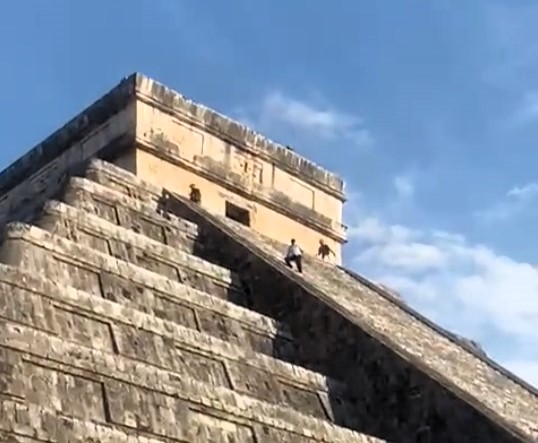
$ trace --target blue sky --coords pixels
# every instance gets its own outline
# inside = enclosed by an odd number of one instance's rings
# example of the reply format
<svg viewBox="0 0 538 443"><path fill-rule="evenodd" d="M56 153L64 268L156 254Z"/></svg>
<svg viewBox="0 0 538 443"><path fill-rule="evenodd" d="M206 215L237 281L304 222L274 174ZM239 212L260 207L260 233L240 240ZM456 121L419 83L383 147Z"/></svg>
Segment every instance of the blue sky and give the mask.
<svg viewBox="0 0 538 443"><path fill-rule="evenodd" d="M130 73L140 71L198 101L245 122L345 177L350 198L345 212L351 238L345 252L346 263L353 268L400 291L409 303L447 328L479 340L491 356L538 386L538 285L538 272L531 266L538 263L538 156L536 152L538 129L538 2L527 0L428 0L389 1L343 0L333 3L319 1L231 0L227 1L149 0L74 2L70 0L7 0L0 6L0 80L3 87L0 112L3 146L0 152L0 168L4 167Z"/></svg>

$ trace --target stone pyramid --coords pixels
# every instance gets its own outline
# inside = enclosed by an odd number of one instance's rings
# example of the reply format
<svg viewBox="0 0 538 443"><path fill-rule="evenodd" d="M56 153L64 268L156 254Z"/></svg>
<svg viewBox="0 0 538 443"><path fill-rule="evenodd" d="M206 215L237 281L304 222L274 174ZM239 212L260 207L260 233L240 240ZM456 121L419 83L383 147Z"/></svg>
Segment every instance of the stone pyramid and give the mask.
<svg viewBox="0 0 538 443"><path fill-rule="evenodd" d="M215 214L169 190L144 181L113 159L114 146L125 146L124 138L102 149L69 151L70 133L78 133L106 109L126 105L115 96L74 120L54 141L40 145L0 175L0 206L3 230L0 253L0 442L160 443L169 442L283 443L330 442L532 442L538 439L538 391L490 360L484 353L426 320L382 287L336 264L326 263L306 254L302 276L281 262L285 245L237 222ZM142 77L135 74L119 86L133 97Z"/></svg>

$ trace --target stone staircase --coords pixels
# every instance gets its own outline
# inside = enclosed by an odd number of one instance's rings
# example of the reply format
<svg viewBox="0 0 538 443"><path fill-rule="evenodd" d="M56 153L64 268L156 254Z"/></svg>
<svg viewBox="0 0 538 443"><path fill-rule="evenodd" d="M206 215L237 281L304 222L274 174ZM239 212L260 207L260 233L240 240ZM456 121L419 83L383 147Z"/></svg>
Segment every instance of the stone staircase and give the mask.
<svg viewBox="0 0 538 443"><path fill-rule="evenodd" d="M6 226L0 251L0 353L0 441L35 442L365 442L383 441L360 432L360 422L354 414L356 399L342 381L294 363L297 347L289 325L248 307L251 295L247 293L243 276L196 253L199 234L197 225L184 219L160 213L155 196L137 185L136 178L100 161L93 161L81 177L70 177L56 200L49 200L29 223L13 222Z"/></svg>
<svg viewBox="0 0 538 443"><path fill-rule="evenodd" d="M62 192L31 217L31 223L12 222L6 227L0 249L0 353L0 441L21 442L303 442L504 442L533 441L537 434L538 395L524 383L438 331L403 304L344 270L306 255L304 276L285 268L281 259L284 247L233 221L211 215L183 199L151 186L123 170L98 160L92 160L80 176L68 178Z"/></svg>

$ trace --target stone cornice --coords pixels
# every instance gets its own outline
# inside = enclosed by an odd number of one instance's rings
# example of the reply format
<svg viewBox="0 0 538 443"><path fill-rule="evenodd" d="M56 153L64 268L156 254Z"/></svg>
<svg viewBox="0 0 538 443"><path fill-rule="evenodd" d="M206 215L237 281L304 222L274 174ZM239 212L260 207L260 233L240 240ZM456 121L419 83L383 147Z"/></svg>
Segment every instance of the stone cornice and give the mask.
<svg viewBox="0 0 538 443"><path fill-rule="evenodd" d="M211 134L239 148L276 165L283 170L320 189L344 202L343 180L337 176L303 157L286 147L273 142L264 136L233 120L211 109L187 99L179 93L155 81L140 74L136 74L136 93L138 99L155 107Z"/></svg>
<svg viewBox="0 0 538 443"><path fill-rule="evenodd" d="M56 157L89 134L136 99L144 101L210 133L240 148L277 165L287 172L345 202L343 191L343 182L340 178L284 147L273 142L261 135L238 123L212 110L188 100L176 92L140 74L132 74L124 79L114 88L83 111L0 173L0 194L3 194L40 169Z"/></svg>
<svg viewBox="0 0 538 443"><path fill-rule="evenodd" d="M226 170L224 165L220 165L208 158L200 158L197 163L187 162L177 155L170 149L159 144L137 139L135 144L136 148L147 152L170 163L191 171L229 190L250 200L255 201L308 227L340 243L346 243L346 226L338 222L337 227L334 221L296 202L292 201L284 195L272 195L261 192L252 192L240 178Z"/></svg>

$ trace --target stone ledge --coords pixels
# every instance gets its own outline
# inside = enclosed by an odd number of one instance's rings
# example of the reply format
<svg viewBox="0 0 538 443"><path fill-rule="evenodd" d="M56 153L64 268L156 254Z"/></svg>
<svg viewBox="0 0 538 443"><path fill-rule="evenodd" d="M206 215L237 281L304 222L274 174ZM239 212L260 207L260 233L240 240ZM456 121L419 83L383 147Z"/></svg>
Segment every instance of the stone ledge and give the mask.
<svg viewBox="0 0 538 443"><path fill-rule="evenodd" d="M161 214L157 203L153 201L149 204L142 201L138 198L130 197L120 190L108 188L92 181L79 178L71 178L69 184L60 197L62 201L71 206L96 215L100 218L114 224L143 235L160 243L191 254L197 239L197 228L193 231L190 222L187 226L185 220L177 217Z"/></svg>
<svg viewBox="0 0 538 443"><path fill-rule="evenodd" d="M380 440L333 425L328 422L303 415L288 408L265 403L220 387L211 387L190 378L175 379L173 384L162 381L168 379L166 371L138 364L118 355L110 355L100 351L84 348L37 330L12 323L3 322L0 326L3 332L0 336L0 343L11 361L21 361L22 354L29 355L23 359L29 363L37 358L36 364L52 373L65 373L73 377L82 377L88 382L102 385L108 402L115 400L114 406L110 405L108 409L115 423L129 427L137 427L135 423L120 419L125 413L124 407L132 402L139 407L150 407L157 398L161 396L162 413L156 417L164 421L158 423L166 432L163 436L181 438L180 432L171 407L180 408L182 417L188 419L194 410L206 410L213 415L220 416L229 421L255 425L263 425L298 434L318 441L331 442L344 441L375 442ZM13 381L9 386L16 386L24 391L30 378L22 376L25 371L18 368L10 373ZM126 400L120 401L119 394ZM75 411L61 411L69 414Z"/></svg>
<svg viewBox="0 0 538 443"><path fill-rule="evenodd" d="M307 409L310 415L327 417L327 413L334 414L332 402L339 398L338 418L343 413L342 408L350 411L350 398L345 387L342 383L319 374L209 336L103 299L99 299L72 288L66 288L47 280L35 278L23 271L9 266L1 265L0 289L4 301L0 303L2 318L52 334L66 341L87 347L121 355L126 358L166 370L172 379L189 376L214 386L223 386L267 402L290 404Z"/></svg>
<svg viewBox="0 0 538 443"><path fill-rule="evenodd" d="M185 327L166 320L155 317L150 314L100 298L96 298L85 292L71 287L66 287L55 281L35 276L28 272L11 265L0 264L0 281L14 287L33 292L41 297L69 305L73 311L79 310L87 313L92 313L97 318L147 331L177 343L186 348L210 353L227 360L247 363L253 367L275 375L282 379L297 385L324 392L334 389L340 393L346 388L341 382L328 378L323 375L251 350ZM34 326L49 331L50 327L46 325L47 318L40 317L38 322L29 319ZM17 322L25 323L22 319L17 318ZM42 308L35 311L41 312ZM14 309L15 314L19 313Z"/></svg>
<svg viewBox="0 0 538 443"><path fill-rule="evenodd" d="M169 443L170 439L166 441L160 438L141 435L141 433L134 434L128 430L122 429L109 424L99 423L89 420L84 420L59 414L57 410L30 403L25 404L12 400L0 398L0 441L8 443L38 443L68 441L79 442L120 443Z"/></svg>
<svg viewBox="0 0 538 443"><path fill-rule="evenodd" d="M289 340L293 340L287 327L270 318L171 280L163 276L110 256L90 249L33 226L19 223L14 223L7 226L4 235L4 243L0 248L0 260L6 264L17 265L25 256L24 248L33 247L34 253L27 257L28 261L26 265L42 272L50 271L62 283L101 297L107 297L105 281L114 285L121 284L120 279L132 283L135 287L149 290L148 301L154 298L156 293L160 293L183 305L210 311L234 321L244 329L273 339L279 337ZM110 288L123 293L125 288ZM109 278L106 274L117 276L118 280ZM60 265L72 265L63 270ZM136 291L140 298L144 291ZM43 257L38 256L39 251Z"/></svg>
<svg viewBox="0 0 538 443"><path fill-rule="evenodd" d="M148 194L144 192L139 192L127 186L122 187L125 183L106 181L107 185L100 183L97 175L92 175L92 179L88 179L83 177L71 177L69 181L64 193L68 193L72 189L81 189L110 201L110 200L129 207L129 208L142 214L144 217L153 218L157 215L161 218L172 222L174 227L180 227L187 234L192 237L196 237L199 228L193 223L187 220L168 214L160 214L160 210L157 196Z"/></svg>
<svg viewBox="0 0 538 443"><path fill-rule="evenodd" d="M229 270L220 266L206 261L199 257L171 247L142 235L107 221L93 214L78 208L56 201L49 201L44 205L42 217L35 222L36 226L62 236L83 246L93 246L86 243L84 236L77 236L78 232L102 239L103 241L112 240L144 253L147 256L179 267L188 269L199 273L228 285L239 284L239 277ZM110 254L110 248L97 248L101 253ZM130 257L122 255L121 259L129 261ZM116 252L116 257L120 258Z"/></svg>
<svg viewBox="0 0 538 443"><path fill-rule="evenodd" d="M84 242L84 238L78 238L77 234L88 234L104 241L113 239L126 244L130 247L142 250L151 255L153 253L158 256L162 256L174 263L195 269L199 266L206 266L210 268L217 268L222 274L230 274L230 271L217 265L207 262L196 256L174 249L140 234L135 233L125 228L117 226L94 215L58 201L48 201L43 208L43 216L34 224L39 228L77 243L81 246L85 246L99 252L109 255L108 251L96 244L89 244ZM271 336L279 335L288 339L293 340L288 326L278 322L271 318L214 297L196 297L200 292L189 288L181 293L187 304L191 306L198 307L232 318L243 323L246 327ZM238 277L225 279L229 282L237 281ZM121 260L128 261L128 257L115 257Z"/></svg>
<svg viewBox="0 0 538 443"><path fill-rule="evenodd" d="M136 148L150 153L163 160L201 176L249 200L254 201L270 209L291 219L295 220L316 231L341 243L345 243L346 239L347 226L328 217L291 199L284 192L257 187L254 193L239 175L228 170L225 165L208 157L198 158L194 162L188 162L176 155L160 147L158 143L151 144L137 140Z"/></svg>
<svg viewBox="0 0 538 443"><path fill-rule="evenodd" d="M163 111L204 130L216 136L221 139L277 165L284 170L308 182L330 194L344 201L343 189L344 187L342 179L289 149L272 141L258 133L219 113L202 105L194 103L177 92L141 74L136 73L135 77L137 98Z"/></svg>

